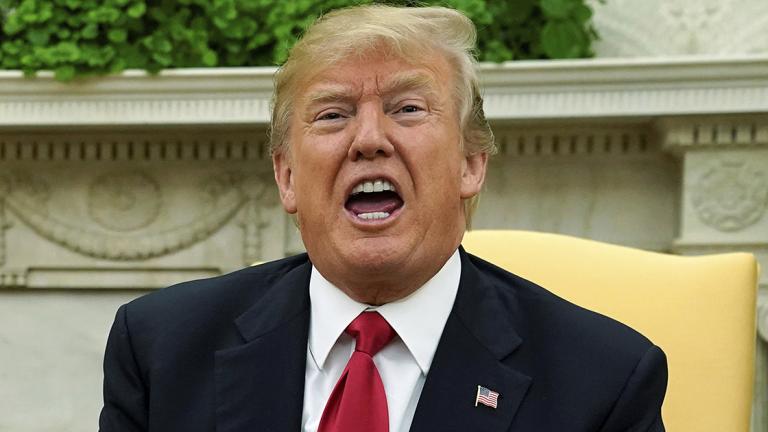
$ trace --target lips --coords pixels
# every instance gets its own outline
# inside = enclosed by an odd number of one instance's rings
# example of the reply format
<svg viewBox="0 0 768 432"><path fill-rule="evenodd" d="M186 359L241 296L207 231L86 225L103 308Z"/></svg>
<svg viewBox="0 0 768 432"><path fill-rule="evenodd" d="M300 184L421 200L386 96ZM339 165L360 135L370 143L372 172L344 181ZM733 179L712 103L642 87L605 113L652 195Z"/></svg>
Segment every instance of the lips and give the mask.
<svg viewBox="0 0 768 432"><path fill-rule="evenodd" d="M358 218L364 220L379 220L388 218L397 210L403 206L403 201L390 181L382 178L366 180L359 183L354 187L345 204L345 208L352 213Z"/></svg>

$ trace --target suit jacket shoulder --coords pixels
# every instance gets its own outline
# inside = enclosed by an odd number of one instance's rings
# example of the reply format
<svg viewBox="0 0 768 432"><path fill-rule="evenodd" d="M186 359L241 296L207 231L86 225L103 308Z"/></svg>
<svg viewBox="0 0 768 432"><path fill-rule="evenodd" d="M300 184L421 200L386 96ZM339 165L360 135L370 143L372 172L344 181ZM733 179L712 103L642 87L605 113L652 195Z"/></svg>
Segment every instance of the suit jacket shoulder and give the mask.
<svg viewBox="0 0 768 432"><path fill-rule="evenodd" d="M477 257L470 256L473 264L485 275L488 283L499 290L500 301L508 305L517 303L514 308L519 317L516 321L516 326L521 336L535 335L540 339L564 339L572 341L579 352L596 354L609 350L615 355L623 355L636 356L645 352L652 344L649 339L630 327L614 319L574 304L531 281L511 273Z"/></svg>
<svg viewBox="0 0 768 432"><path fill-rule="evenodd" d="M181 283L143 296L119 308L108 340L104 363L104 405L99 422L101 431L127 432L132 431L197 431L228 430L218 423L233 420L231 416L217 415L220 405L230 406L238 396L230 391L223 392L224 398L216 395L220 387L264 370L258 366L260 359L245 355L243 359L253 358L253 363L242 363L239 369L228 364L229 357L218 354L248 346L249 342L276 329L282 330L285 322L297 322L286 332L288 340L300 339L307 328L308 304L307 283L311 267L307 257L303 254L212 278ZM301 343L283 345L292 347L291 358L300 359L303 354ZM281 346L259 350L263 355L278 359ZM256 395L270 395L258 387L245 387ZM243 417L250 411L243 409Z"/></svg>
<svg viewBox="0 0 768 432"><path fill-rule="evenodd" d="M309 262L306 254L299 255L243 269L227 274L211 278L188 281L153 292L138 298L125 305L125 314L130 326L132 339L135 349L150 350L154 347L162 347L162 351L167 352L167 340L175 340L177 345L189 338L200 341L205 340L216 341L217 345L225 345L229 335L235 331L233 324L236 319L268 293L271 287L288 273ZM140 352L138 357L150 359L156 357L149 353Z"/></svg>
<svg viewBox="0 0 768 432"><path fill-rule="evenodd" d="M503 364L530 378L530 384L513 424L521 424L536 430L602 431L663 431L660 412L667 381L666 361L663 352L644 336L631 328L613 319L573 304L534 283L466 253L462 269L462 286L466 288L457 301L459 316L483 344L496 350L499 358ZM502 346L500 333L507 340L517 340L506 351L496 348ZM498 315L505 318L486 318Z"/></svg>

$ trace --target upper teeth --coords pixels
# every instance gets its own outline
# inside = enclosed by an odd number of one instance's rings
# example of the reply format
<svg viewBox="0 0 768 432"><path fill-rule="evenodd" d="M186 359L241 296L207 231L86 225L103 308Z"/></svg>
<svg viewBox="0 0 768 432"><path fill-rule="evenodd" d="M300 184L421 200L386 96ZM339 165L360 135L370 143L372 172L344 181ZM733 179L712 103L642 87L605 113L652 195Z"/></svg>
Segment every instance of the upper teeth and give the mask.
<svg viewBox="0 0 768 432"><path fill-rule="evenodd" d="M389 181L382 179L378 179L373 181L365 181L360 183L354 187L351 193L355 194L363 192L366 193L388 191L396 191L395 187Z"/></svg>

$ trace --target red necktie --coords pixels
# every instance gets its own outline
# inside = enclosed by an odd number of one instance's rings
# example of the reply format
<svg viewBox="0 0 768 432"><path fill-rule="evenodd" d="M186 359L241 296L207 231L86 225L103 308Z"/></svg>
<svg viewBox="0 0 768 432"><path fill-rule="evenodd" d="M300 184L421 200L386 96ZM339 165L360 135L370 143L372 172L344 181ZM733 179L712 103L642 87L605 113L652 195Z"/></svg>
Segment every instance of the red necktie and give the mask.
<svg viewBox="0 0 768 432"><path fill-rule="evenodd" d="M355 349L340 378L329 397L319 424L318 432L389 432L389 423L387 402L383 384L372 357L393 339L395 332L382 316L376 312L363 312L346 328L345 332L356 339Z"/></svg>

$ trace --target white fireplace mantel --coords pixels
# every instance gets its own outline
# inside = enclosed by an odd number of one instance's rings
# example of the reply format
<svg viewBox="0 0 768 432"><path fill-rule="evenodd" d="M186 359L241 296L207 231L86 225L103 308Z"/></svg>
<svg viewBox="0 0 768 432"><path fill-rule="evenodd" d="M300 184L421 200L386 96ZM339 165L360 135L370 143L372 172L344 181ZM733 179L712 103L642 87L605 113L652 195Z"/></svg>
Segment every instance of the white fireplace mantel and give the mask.
<svg viewBox="0 0 768 432"><path fill-rule="evenodd" d="M652 211L647 202L636 215L654 212L665 217L667 227L644 241L616 238L635 246L689 253L747 250L754 252L765 266L768 259L768 203L763 202L763 177L768 177L768 55L744 55L732 57L694 56L511 62L479 65L487 117L492 123L501 149L500 164L524 158L608 157L617 162L667 153L683 161L681 200L677 217L667 203ZM267 197L252 193L252 184L270 192L265 128L269 120L274 67L167 70L155 75L133 69L117 75L60 83L48 71L30 79L18 71L0 71L0 162L7 162L6 184L29 184L33 180L62 194L85 190L96 195L98 184L127 182L169 205L179 191L161 191L173 181L143 168L168 163L219 170L209 175L236 191L232 211L245 212L245 202L256 203L253 211L267 211ZM8 209L19 215L43 237L75 253L126 265L134 258L157 259L195 244L218 229L220 225L176 227L170 209L160 214L168 219L161 237L134 221L117 231L109 223L95 231L52 229L92 215L95 197L88 194L88 206L73 212L26 208L6 190ZM231 262L230 267L299 250L290 244L268 248L271 219L246 229L250 240L243 245L243 260ZM714 172L720 188L744 186L750 199L736 208L718 208L722 200L713 194L702 202L700 189L713 181ZM26 271L24 265L0 278L0 286L48 286L48 280L62 280L56 272ZM224 263L212 270L204 267L206 252L200 251L191 276L203 275L228 268ZM201 184L184 201L184 214L200 210ZM163 275L170 264L155 262L150 285L162 286L167 278ZM94 176L100 161L111 161L123 171ZM101 286L101 274L85 272L94 281L77 279L71 286ZM56 163L65 160L86 168L74 170ZM486 225L504 227L504 218L485 221ZM15 234L5 226L9 251ZM27 213L47 216L35 223ZM555 225L531 228L562 230ZM137 266L142 279L147 275L141 264ZM601 234L578 231L574 234L588 236ZM651 227L638 224L636 229L645 232ZM768 286L768 276L763 276L760 286ZM668 194L669 184L656 191ZM56 206L54 197L44 205ZM515 215L518 224L524 215Z"/></svg>
<svg viewBox="0 0 768 432"><path fill-rule="evenodd" d="M0 71L0 308L0 344L16 356L10 387L27 391L0 392L0 412L14 425L29 424L23 407L44 399L70 400L71 393L51 394L51 389L69 389L86 381L98 389L103 334L116 306L144 292L188 279L210 276L301 251L303 245L290 219L283 212L274 186L266 134L275 68L172 69L153 76L139 70L68 83L57 82L49 72L30 79L17 71ZM499 154L492 159L480 211L474 221L476 228L508 228L552 231L653 250L685 254L716 253L740 250L754 253L764 269L768 267L768 55L725 57L704 56L512 62L479 66L487 114L499 144ZM81 430L93 420L80 412L95 412L100 406L96 391L72 406L54 403L45 430ZM768 432L766 344L758 345L754 432ZM768 342L768 271L762 273L757 329ZM46 355L28 343L47 336L51 349ZM34 352L34 358L55 358L57 367L24 358L24 352ZM50 385L51 370L60 373Z"/></svg>
<svg viewBox="0 0 768 432"><path fill-rule="evenodd" d="M724 182L743 182L732 175L768 176L768 59L767 55L744 55L733 57L694 56L511 62L479 65L487 117L493 124L503 155L535 157L601 155L631 158L664 150L684 161L683 183L677 238L668 247L682 253L752 250L762 261L768 260L768 216L760 197L764 187L760 176L750 185L749 197L759 197L736 209L717 209L717 196L706 202L696 198L706 173L717 172ZM31 161L53 163L57 160L92 162L102 160L124 161L127 168L152 162L179 161L211 167L209 159L221 162L222 169L240 164L247 170L259 159L262 170L255 178L268 178L264 130L269 120L274 67L167 70L155 75L131 69L118 75L60 83L48 71L30 79L18 71L0 71L0 158L15 168ZM125 233L117 239L135 248L148 243L147 248L120 255L122 261L137 257L154 257L174 245L181 247L189 243L167 236L159 240L148 233L139 241ZM93 245L117 240L96 231L86 246L80 234L67 240L55 233L41 233L74 251L102 259L112 257L94 249ZM272 232L255 226L243 262L261 258L256 246L264 247L259 232ZM158 180L148 173L127 172L119 174L154 191ZM0 277L0 285L35 285L32 272ZM248 195L243 188L236 203L238 210ZM264 179L252 181L269 190ZM54 225L48 220L36 230ZM229 180L239 189L241 181ZM89 185L102 180L88 178ZM648 243L645 247L666 248ZM209 271L198 266L197 273Z"/></svg>
<svg viewBox="0 0 768 432"><path fill-rule="evenodd" d="M480 73L484 88L486 116L493 121L551 119L640 118L658 116L758 113L768 112L768 56L744 56L735 58L695 57L526 61L480 65ZM50 73L41 72L37 78L27 78L17 71L0 71L0 127L27 128L59 126L237 125L262 125L268 122L274 67L251 68L182 69L165 71L153 76L141 71L127 71L119 75L66 83L57 82Z"/></svg>

